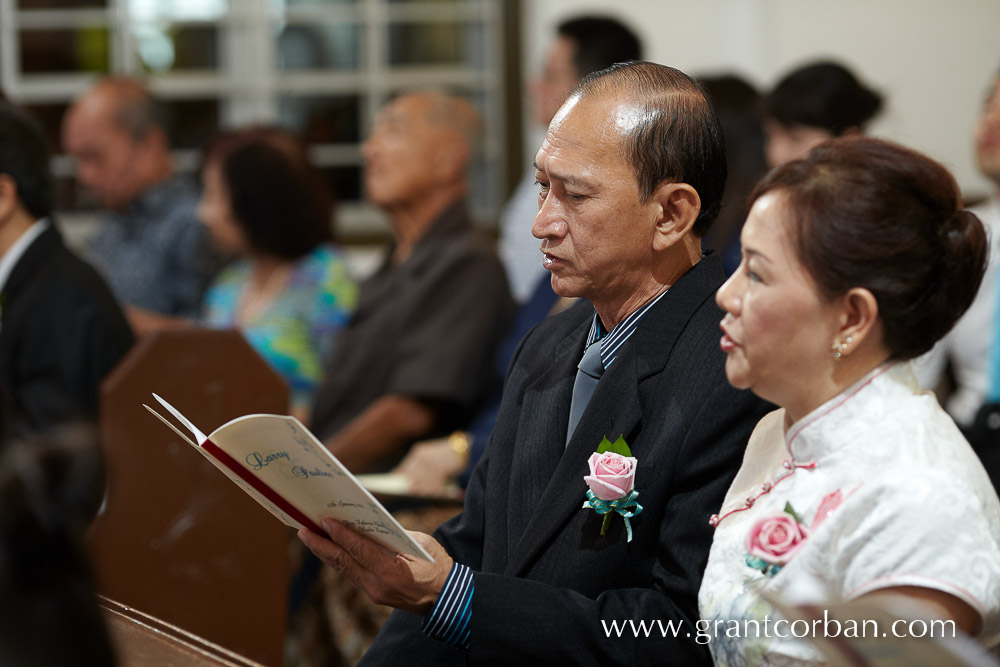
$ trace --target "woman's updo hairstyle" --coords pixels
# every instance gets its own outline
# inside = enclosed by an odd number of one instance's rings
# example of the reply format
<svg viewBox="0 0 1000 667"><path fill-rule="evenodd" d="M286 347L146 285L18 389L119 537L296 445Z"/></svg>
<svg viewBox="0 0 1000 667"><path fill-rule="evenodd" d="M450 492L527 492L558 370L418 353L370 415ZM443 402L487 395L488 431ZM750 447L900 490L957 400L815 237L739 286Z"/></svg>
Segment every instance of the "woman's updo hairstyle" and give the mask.
<svg viewBox="0 0 1000 667"><path fill-rule="evenodd" d="M927 351L948 332L973 301L985 270L988 243L984 227L976 215L961 209L960 191L953 177L942 165L916 151L885 141L859 136L834 139L815 147L805 158L785 163L768 174L753 190L751 202L773 190L783 193L793 227L791 231L799 258L825 298L832 299L858 286L869 290L877 300L886 346L893 359L911 359Z"/></svg>
<svg viewBox="0 0 1000 667"><path fill-rule="evenodd" d="M866 124L878 114L882 107L882 96L864 85L846 68L835 62L821 61L798 68L785 76L763 100L762 115L788 127L799 125L824 129L834 136L839 136L852 129L863 130Z"/></svg>

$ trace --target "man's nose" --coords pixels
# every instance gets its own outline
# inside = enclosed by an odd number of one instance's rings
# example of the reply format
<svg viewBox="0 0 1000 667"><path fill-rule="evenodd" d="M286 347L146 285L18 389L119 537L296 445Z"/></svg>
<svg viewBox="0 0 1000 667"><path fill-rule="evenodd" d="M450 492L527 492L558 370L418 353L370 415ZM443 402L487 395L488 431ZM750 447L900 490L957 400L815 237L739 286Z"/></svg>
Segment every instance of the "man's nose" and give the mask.
<svg viewBox="0 0 1000 667"><path fill-rule="evenodd" d="M566 226L562 214L562 209L550 192L544 199L540 199L538 212L535 217L532 228L532 234L537 238L542 239L564 235Z"/></svg>

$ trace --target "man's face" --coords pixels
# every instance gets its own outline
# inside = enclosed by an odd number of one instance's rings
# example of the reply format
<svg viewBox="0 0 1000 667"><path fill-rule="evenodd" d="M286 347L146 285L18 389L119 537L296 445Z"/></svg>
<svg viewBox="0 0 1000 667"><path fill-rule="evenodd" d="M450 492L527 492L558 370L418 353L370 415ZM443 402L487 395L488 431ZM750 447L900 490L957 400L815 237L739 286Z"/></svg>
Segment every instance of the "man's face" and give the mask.
<svg viewBox="0 0 1000 667"><path fill-rule="evenodd" d="M765 152L768 166L773 168L792 160L800 159L806 156L812 148L834 137L830 132L822 128L800 125L785 126L773 120L764 120L764 127L766 138Z"/></svg>
<svg viewBox="0 0 1000 667"><path fill-rule="evenodd" d="M437 173L435 157L448 139L443 129L429 121L430 101L426 96L413 95L398 98L385 107L376 118L372 133L362 146L362 153L365 160L364 180L367 199L381 208L390 208L416 200L436 184Z"/></svg>
<svg viewBox="0 0 1000 667"><path fill-rule="evenodd" d="M633 108L629 103L617 103L612 99L582 99L573 96L560 110L550 125L544 141L535 158L537 180L540 185L539 210L531 232L542 241L543 264L551 273L552 288L561 296L581 296L602 304L621 304L642 289L649 280L654 262L653 249L657 203L652 199L642 204L633 170L619 153L623 127L629 126Z"/></svg>
<svg viewBox="0 0 1000 667"><path fill-rule="evenodd" d="M141 187L136 166L143 152L140 144L126 132L115 125L111 106L93 98L88 98L70 110L63 127L63 140L66 151L77 160L77 179L83 186L93 192L102 206L111 210L125 210L139 193Z"/></svg>
<svg viewBox="0 0 1000 667"><path fill-rule="evenodd" d="M560 35L549 50L541 76L532 80L529 86L533 107L533 117L542 125L548 125L567 98L570 91L580 78L573 61L576 47L573 41Z"/></svg>
<svg viewBox="0 0 1000 667"><path fill-rule="evenodd" d="M994 84L992 91L988 98L977 128L976 136L978 165L983 174L1000 186L1000 78Z"/></svg>

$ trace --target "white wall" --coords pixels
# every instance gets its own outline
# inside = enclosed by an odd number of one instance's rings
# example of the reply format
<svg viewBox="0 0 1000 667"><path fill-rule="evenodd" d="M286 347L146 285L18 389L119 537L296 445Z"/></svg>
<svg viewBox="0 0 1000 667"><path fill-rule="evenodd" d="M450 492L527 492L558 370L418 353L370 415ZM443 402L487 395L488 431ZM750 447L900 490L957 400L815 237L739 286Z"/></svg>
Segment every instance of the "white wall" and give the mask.
<svg viewBox="0 0 1000 667"><path fill-rule="evenodd" d="M752 0L576 0L522 0L522 28L525 78L536 74L558 22L580 13L611 15L633 27L643 40L647 59L674 66L694 76L735 71L760 88L771 87L782 74L801 63L819 57L832 57L851 67L862 80L886 95L886 110L871 127L872 134L901 142L930 154L950 167L968 197L985 196L991 185L976 171L972 134L987 88L1000 68L1000 0ZM532 157L540 142L541 131L537 129L526 134L525 154Z"/></svg>

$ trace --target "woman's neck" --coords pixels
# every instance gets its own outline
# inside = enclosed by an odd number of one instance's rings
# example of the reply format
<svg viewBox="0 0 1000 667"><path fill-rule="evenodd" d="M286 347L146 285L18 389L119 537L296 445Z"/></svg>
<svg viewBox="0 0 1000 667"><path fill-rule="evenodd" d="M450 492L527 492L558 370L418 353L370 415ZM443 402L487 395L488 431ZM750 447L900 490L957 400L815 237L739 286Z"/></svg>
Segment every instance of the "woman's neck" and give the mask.
<svg viewBox="0 0 1000 667"><path fill-rule="evenodd" d="M251 268L248 281L243 287L237 309L237 323L244 324L268 310L284 291L291 273L292 265L290 261L270 255L258 254L251 257Z"/></svg>

